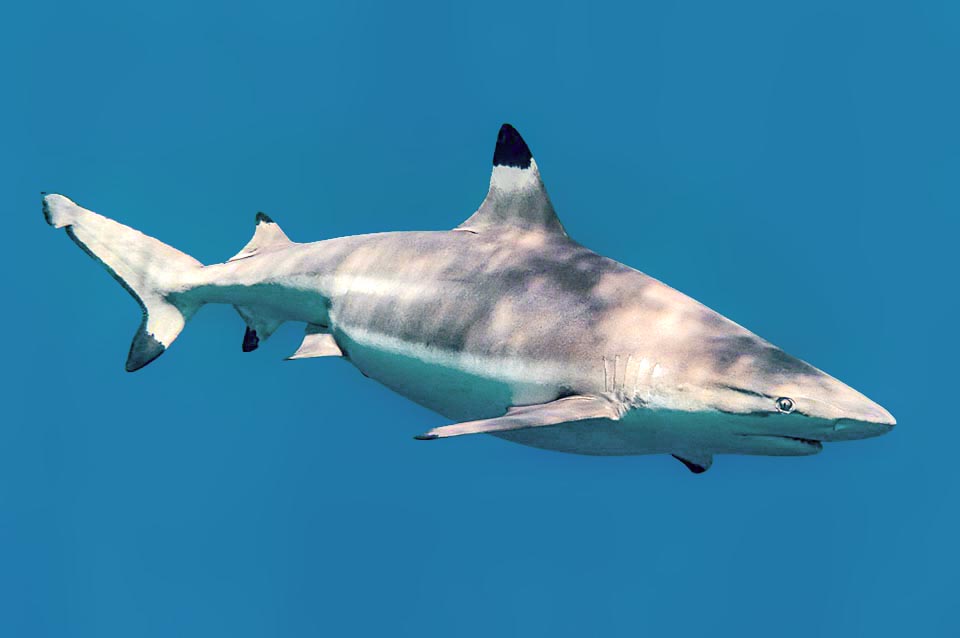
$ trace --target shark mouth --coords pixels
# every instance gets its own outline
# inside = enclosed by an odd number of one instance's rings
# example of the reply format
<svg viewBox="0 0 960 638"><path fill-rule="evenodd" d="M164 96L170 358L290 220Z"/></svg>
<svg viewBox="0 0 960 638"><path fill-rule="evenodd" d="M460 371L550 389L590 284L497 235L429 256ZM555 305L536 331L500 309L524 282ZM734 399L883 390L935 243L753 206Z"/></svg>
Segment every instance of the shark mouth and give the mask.
<svg viewBox="0 0 960 638"><path fill-rule="evenodd" d="M741 447L743 453L781 456L808 455L816 454L822 450L822 444L819 440L783 435L751 434L741 434L743 443Z"/></svg>
<svg viewBox="0 0 960 638"><path fill-rule="evenodd" d="M786 439L817 448L818 450L822 448L822 444L819 440L796 437L786 436L782 436L781 438Z"/></svg>

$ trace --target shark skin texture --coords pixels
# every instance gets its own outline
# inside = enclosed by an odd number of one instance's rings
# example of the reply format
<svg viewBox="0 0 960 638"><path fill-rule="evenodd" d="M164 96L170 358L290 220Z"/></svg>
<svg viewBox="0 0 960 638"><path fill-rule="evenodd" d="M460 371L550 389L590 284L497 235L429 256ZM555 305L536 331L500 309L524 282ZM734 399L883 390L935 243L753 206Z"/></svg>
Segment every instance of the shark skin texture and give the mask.
<svg viewBox="0 0 960 638"><path fill-rule="evenodd" d="M232 304L246 323L241 349L251 351L287 320L306 324L304 342L289 359L336 357L346 359L366 376L455 422L416 437L428 440L483 433L532 447L588 455L672 454L694 473L707 471L715 454L801 456L819 453L823 443L873 437L890 431L896 422L888 411L838 380L783 351L721 315L659 281L581 246L568 236L552 206L529 148L514 128L505 123L498 134L488 194L477 211L458 227L448 231L389 232L300 243L290 240L271 217L258 212L254 236L238 254L221 264L205 265L154 238L81 207L62 195L44 195L43 215L97 261L135 298L145 313L128 355L127 371L138 370L164 353L199 307L212 303Z"/></svg>

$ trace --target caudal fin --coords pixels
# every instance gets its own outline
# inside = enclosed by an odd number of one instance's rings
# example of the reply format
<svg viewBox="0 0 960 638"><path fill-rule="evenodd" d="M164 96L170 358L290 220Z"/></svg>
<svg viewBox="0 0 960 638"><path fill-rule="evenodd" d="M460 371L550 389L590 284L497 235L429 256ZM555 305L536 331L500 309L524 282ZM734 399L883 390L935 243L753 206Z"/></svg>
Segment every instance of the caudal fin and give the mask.
<svg viewBox="0 0 960 638"><path fill-rule="evenodd" d="M182 295L191 288L193 277L203 265L193 258L154 238L79 206L68 198L56 193L43 197L43 212L47 222L56 228L64 228L72 240L97 261L137 300L143 311L143 319L133 339L126 364L127 372L140 369L161 355L177 337L198 306Z"/></svg>

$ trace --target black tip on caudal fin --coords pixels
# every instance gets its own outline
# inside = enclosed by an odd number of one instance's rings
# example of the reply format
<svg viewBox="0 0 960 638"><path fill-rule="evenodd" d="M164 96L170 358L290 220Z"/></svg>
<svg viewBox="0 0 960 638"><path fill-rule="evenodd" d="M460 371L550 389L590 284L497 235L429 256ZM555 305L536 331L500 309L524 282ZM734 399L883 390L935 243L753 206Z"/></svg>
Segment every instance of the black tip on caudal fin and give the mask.
<svg viewBox="0 0 960 638"><path fill-rule="evenodd" d="M45 219L51 226L64 229L66 233L81 249L104 267L114 279L126 289L142 308L142 321L132 341L125 368L131 372L141 369L165 352L181 332L186 322L199 306L199 302L191 301L184 295L174 295L170 293L188 291L195 285L196 275L202 268L202 264L191 257L153 238L122 224L79 206L67 197L57 194L48 194L43 197L42 208Z"/></svg>
<svg viewBox="0 0 960 638"><path fill-rule="evenodd" d="M508 123L504 123L499 131L493 159L493 166L506 166L525 169L529 167L532 159L532 155L528 146L515 128Z"/></svg>
<svg viewBox="0 0 960 638"><path fill-rule="evenodd" d="M133 372L142 368L163 354L166 350L165 346L146 330L145 326L141 326L134 338L131 344L125 368L127 372Z"/></svg>

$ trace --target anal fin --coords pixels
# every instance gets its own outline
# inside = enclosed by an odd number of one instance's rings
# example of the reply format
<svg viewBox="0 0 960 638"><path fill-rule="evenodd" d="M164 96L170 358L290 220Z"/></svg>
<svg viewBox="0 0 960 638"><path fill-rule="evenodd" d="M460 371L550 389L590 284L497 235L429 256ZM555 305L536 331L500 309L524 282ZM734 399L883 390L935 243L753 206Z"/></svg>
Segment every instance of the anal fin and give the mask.
<svg viewBox="0 0 960 638"><path fill-rule="evenodd" d="M259 339L256 331L247 326L242 343L242 352L250 352L256 350L259 345Z"/></svg>
<svg viewBox="0 0 960 638"><path fill-rule="evenodd" d="M504 416L494 418L465 422L436 428L416 437L420 440L429 440L471 434L499 432L555 425L593 419L619 420L620 412L614 403L600 396L574 395L543 404L515 407L510 408Z"/></svg>
<svg viewBox="0 0 960 638"><path fill-rule="evenodd" d="M256 308L235 305L234 307L244 320L247 325L243 338L242 347L242 352L251 352L257 349L261 342L266 340L282 325L283 320L265 315Z"/></svg>
<svg viewBox="0 0 960 638"><path fill-rule="evenodd" d="M337 344L334 337L319 326L308 324L305 336L298 350L287 358L287 360L293 360L318 357L342 357L343 353Z"/></svg>

